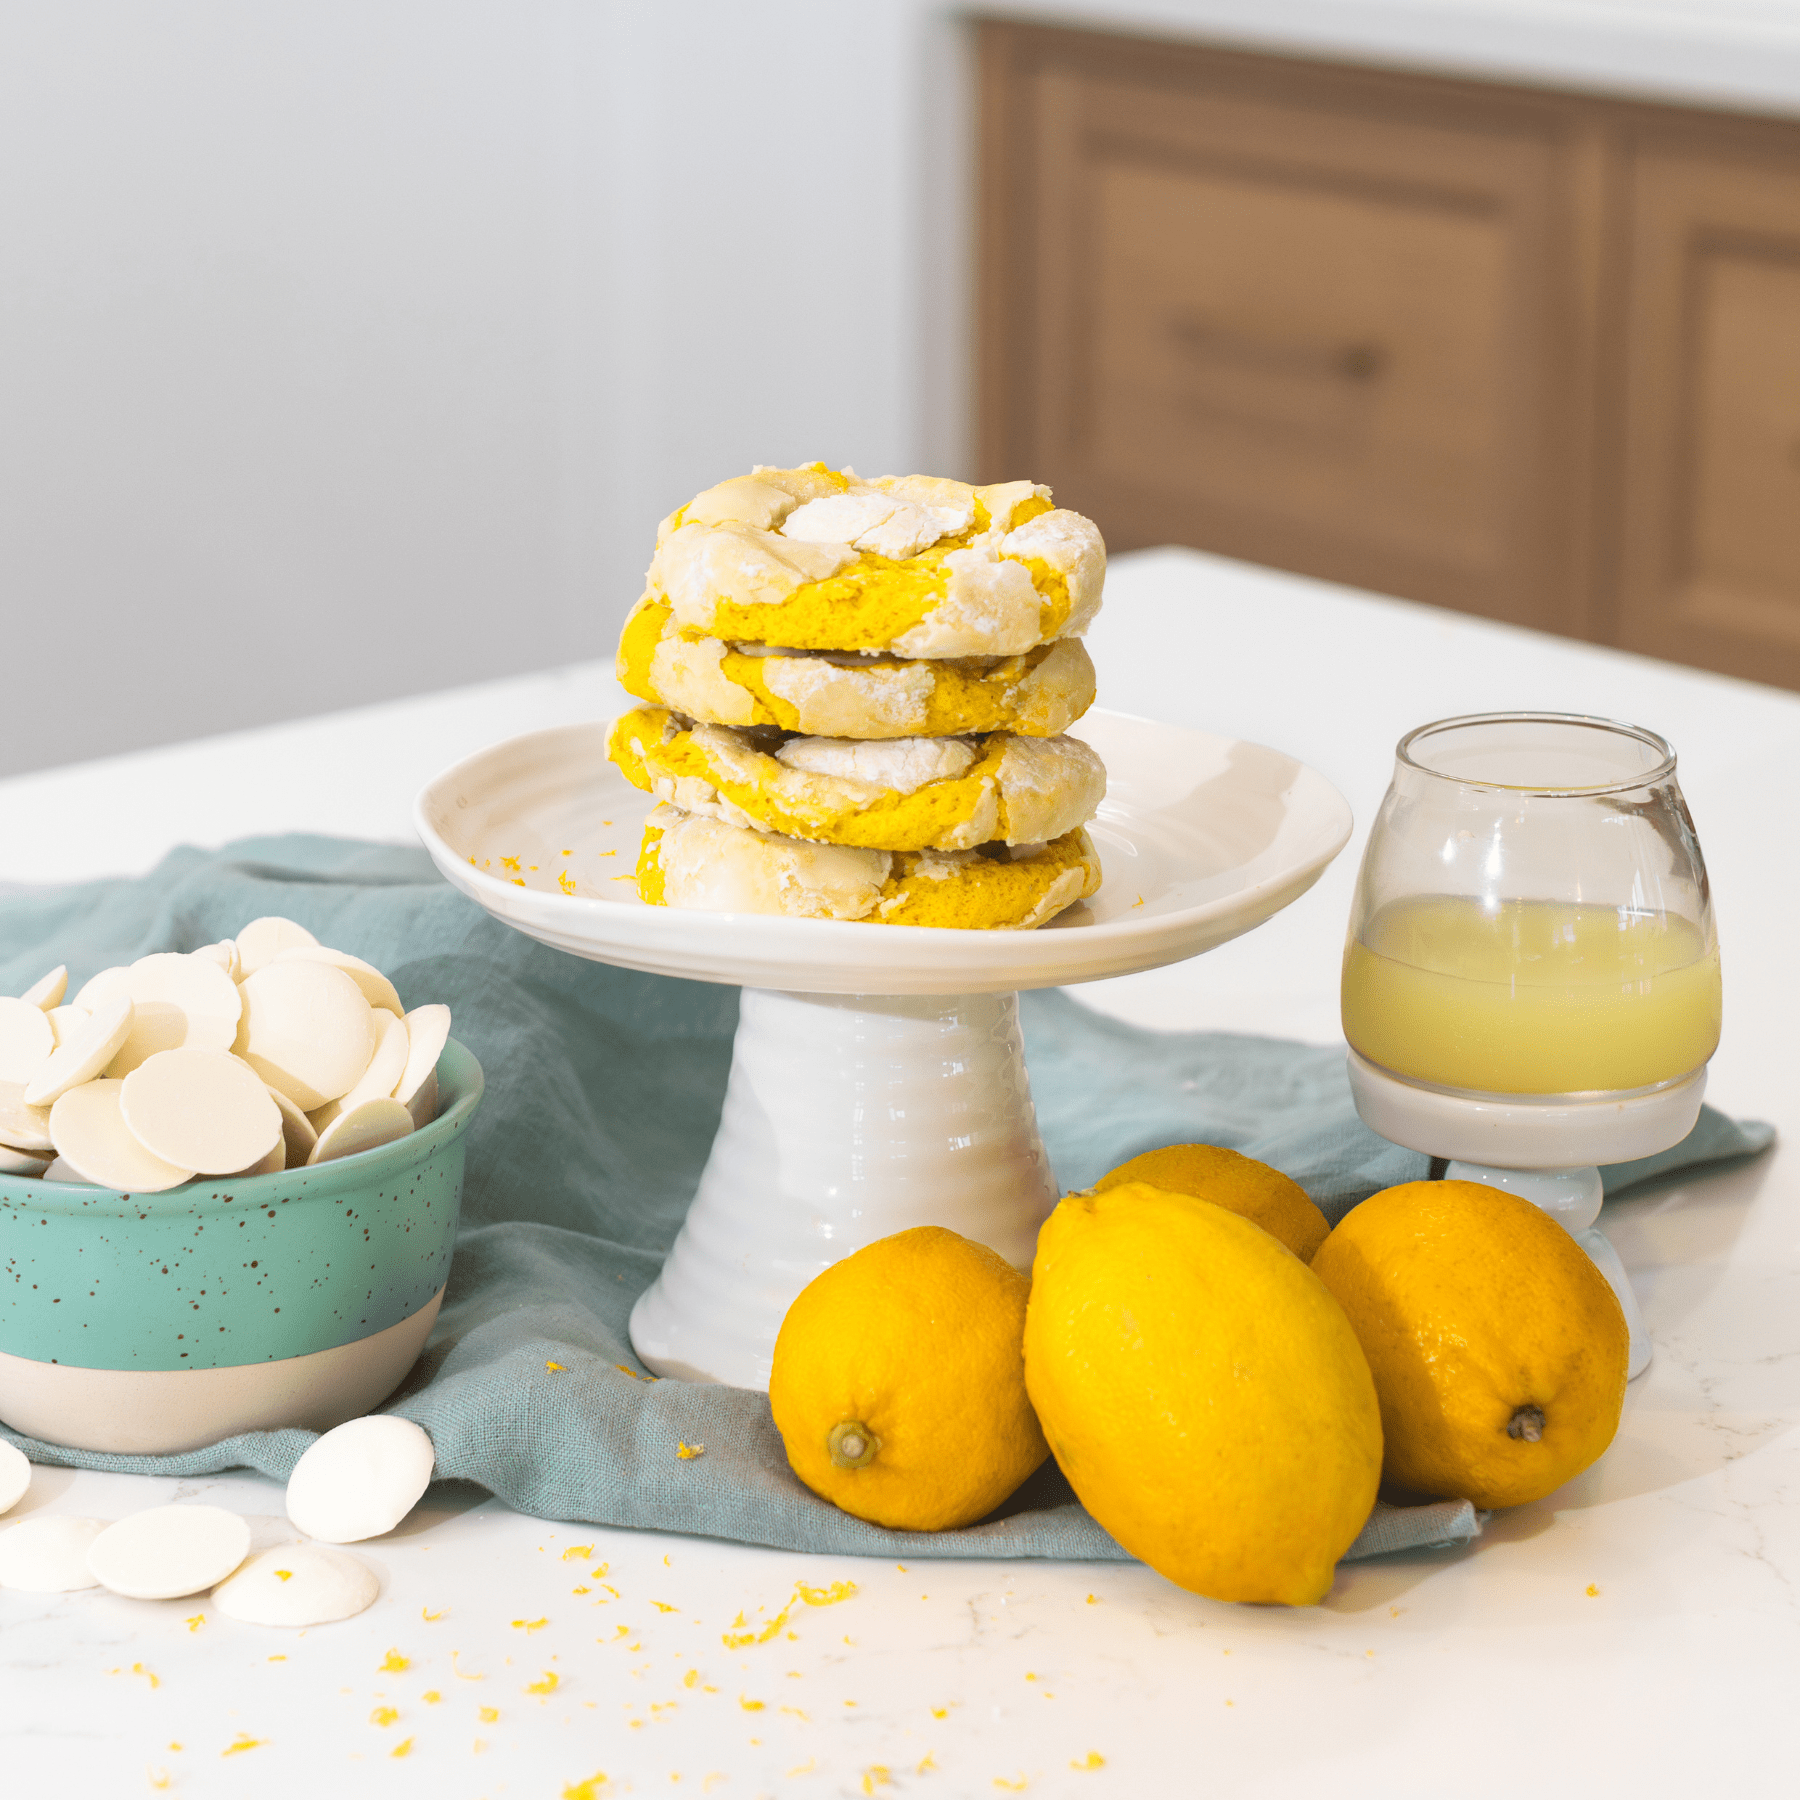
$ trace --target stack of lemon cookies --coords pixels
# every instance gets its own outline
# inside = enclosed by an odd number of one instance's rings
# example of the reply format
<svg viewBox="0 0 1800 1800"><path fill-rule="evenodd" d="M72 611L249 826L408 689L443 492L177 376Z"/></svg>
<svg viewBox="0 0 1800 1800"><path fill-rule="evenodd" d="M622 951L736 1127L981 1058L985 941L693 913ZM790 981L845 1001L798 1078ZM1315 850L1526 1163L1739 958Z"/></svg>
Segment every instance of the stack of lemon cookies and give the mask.
<svg viewBox="0 0 1800 1800"><path fill-rule="evenodd" d="M1105 792L1105 768L1088 745L1062 734L1094 700L1094 669L1079 637L1100 606L1106 553L1097 529L1028 481L981 487L925 476L862 478L815 464L795 469L760 468L707 490L662 523L645 593L622 631L617 670L626 691L649 703L614 722L608 753L631 781L662 801L647 821L637 872L645 901L678 907L943 927L1027 929L1099 889L1100 863L1084 828Z"/></svg>

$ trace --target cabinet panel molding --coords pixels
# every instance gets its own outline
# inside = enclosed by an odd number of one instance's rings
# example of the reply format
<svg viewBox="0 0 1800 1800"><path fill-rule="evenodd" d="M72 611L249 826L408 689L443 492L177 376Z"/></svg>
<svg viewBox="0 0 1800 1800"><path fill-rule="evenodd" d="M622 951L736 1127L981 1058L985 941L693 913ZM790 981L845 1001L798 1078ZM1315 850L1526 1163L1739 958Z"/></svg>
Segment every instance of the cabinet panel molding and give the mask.
<svg viewBox="0 0 1800 1800"><path fill-rule="evenodd" d="M1267 563L1561 630L1583 631L1588 585L1573 495L1584 490L1587 385L1567 379L1578 274L1555 252L1569 209L1556 117L1527 104L1450 106L1435 85L1180 48L1088 40L1076 33L993 27L988 65L1005 71L1007 133L988 139L987 218L1011 221L987 274L985 362L1005 371L1008 392L983 431L984 472L1027 471L1097 518L1117 547L1178 539Z"/></svg>
<svg viewBox="0 0 1800 1800"><path fill-rule="evenodd" d="M1800 688L1800 123L1009 23L981 26L980 459L985 480L1031 475L1098 520L1115 548L1176 542Z"/></svg>
<svg viewBox="0 0 1800 1800"><path fill-rule="evenodd" d="M1632 274L1627 349L1625 471L1618 636L1630 648L1800 687L1800 170L1711 157L1651 144L1633 159Z"/></svg>

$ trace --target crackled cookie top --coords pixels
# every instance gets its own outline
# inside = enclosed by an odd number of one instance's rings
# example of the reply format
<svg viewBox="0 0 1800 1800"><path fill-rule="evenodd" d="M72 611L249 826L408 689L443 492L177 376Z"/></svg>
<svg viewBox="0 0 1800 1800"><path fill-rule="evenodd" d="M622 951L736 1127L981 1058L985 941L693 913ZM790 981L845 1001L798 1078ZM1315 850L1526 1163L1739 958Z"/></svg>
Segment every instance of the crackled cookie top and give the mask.
<svg viewBox="0 0 1800 1800"><path fill-rule="evenodd" d="M708 489L663 522L648 576L650 595L665 600L681 630L729 642L805 650L890 653L901 658L1008 657L1084 631L1100 606L1106 555L1093 522L1053 505L1049 490L1023 481L980 487L925 475L863 479L816 464L793 470L761 468Z"/></svg>
<svg viewBox="0 0 1800 1800"><path fill-rule="evenodd" d="M684 811L814 842L881 850L961 850L992 842L1041 843L1063 835L1091 818L1105 792L1105 768L1088 745L1069 737L1034 739L1005 734L864 740L791 736L690 722L664 708L640 708L614 722L607 752L631 782Z"/></svg>
<svg viewBox="0 0 1800 1800"><path fill-rule="evenodd" d="M1092 660L1079 640L1067 637L1014 656L931 660L832 652L781 652L759 647L748 650L678 627L667 599L646 594L626 621L617 657L620 684L637 698L670 707L700 722L739 726L769 726L812 734L870 739L1005 730L1032 737L1058 736L1086 711L1096 695Z"/></svg>
<svg viewBox="0 0 1800 1800"><path fill-rule="evenodd" d="M648 903L682 908L967 929L1032 929L1078 900L1099 890L1100 864L1086 832L1078 828L1049 843L983 850L898 852L810 843L659 805L646 824L637 870L640 895Z"/></svg>

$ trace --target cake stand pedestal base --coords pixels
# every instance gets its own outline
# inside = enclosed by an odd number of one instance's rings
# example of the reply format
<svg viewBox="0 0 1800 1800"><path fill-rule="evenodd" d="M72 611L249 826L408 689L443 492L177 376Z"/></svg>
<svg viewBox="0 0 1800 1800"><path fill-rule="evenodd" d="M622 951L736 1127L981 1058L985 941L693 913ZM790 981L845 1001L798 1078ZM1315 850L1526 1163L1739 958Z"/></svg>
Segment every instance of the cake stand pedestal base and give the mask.
<svg viewBox="0 0 1800 1800"><path fill-rule="evenodd" d="M642 1362L659 1375L766 1389L776 1335L791 1301L823 1269L870 1242L918 1225L940 1225L988 1245L1021 1270L1030 1269L1038 1228L1058 1196L1036 1122L1024 1062L1016 993L893 997L744 990L720 1128L689 1212L662 1272L632 1310L630 1338Z"/></svg>

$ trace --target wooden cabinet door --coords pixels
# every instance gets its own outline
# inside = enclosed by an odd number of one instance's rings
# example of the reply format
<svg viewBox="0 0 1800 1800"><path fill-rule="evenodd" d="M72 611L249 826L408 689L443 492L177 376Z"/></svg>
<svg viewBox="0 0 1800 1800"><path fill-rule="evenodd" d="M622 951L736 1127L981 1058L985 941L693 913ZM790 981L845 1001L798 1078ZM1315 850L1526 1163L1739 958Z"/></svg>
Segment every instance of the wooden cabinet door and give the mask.
<svg viewBox="0 0 1800 1800"><path fill-rule="evenodd" d="M1472 86L1006 26L988 28L984 48L984 474L1049 480L1065 503L1096 516L1115 548L1174 540L1388 592L1578 634L1587 631L1590 402L1587 263L1569 250L1584 199L1579 152L1556 108Z"/></svg>
<svg viewBox="0 0 1800 1800"><path fill-rule="evenodd" d="M1616 641L1631 649L1790 687L1800 687L1800 132L1784 160L1677 140L1648 138L1631 158L1629 273L1625 350L1623 469Z"/></svg>

